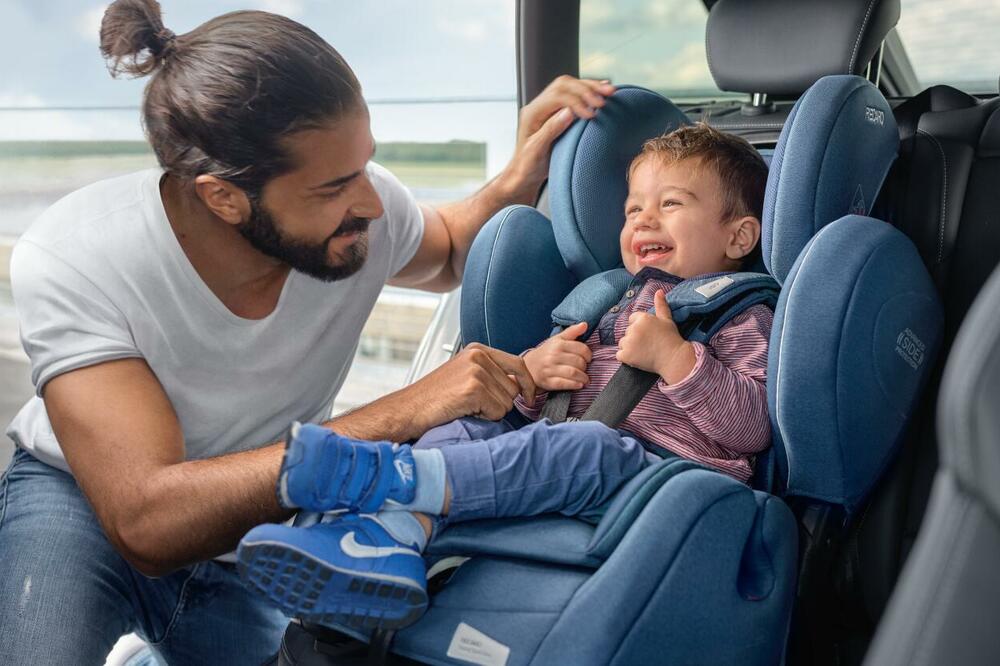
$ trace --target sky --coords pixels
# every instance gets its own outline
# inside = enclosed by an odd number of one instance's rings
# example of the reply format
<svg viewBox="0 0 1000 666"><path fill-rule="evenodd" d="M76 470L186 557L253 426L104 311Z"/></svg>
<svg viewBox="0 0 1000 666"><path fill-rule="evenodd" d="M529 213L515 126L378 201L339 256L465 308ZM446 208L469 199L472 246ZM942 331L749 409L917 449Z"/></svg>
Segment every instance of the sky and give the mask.
<svg viewBox="0 0 1000 666"><path fill-rule="evenodd" d="M487 142L491 172L508 157L515 130L514 0L161 0L165 25L180 35L219 13L240 9L260 9L283 14L310 26L341 52L358 75L371 106L376 140L444 141L458 138ZM98 50L98 30L106 4L96 0L3 0L0 11L0 107L138 106L146 79L112 79ZM582 0L581 17L581 68L584 74L662 89L714 89L704 56L705 9L699 0ZM899 30L919 76L927 83L955 79L956 72L968 79L995 81L1000 69L1000 41L994 37L1000 24L1000 0L904 0ZM136 111L0 112L0 140L33 139L137 139L142 137ZM385 100L444 98L452 97L477 98L506 101L445 106L382 104Z"/></svg>

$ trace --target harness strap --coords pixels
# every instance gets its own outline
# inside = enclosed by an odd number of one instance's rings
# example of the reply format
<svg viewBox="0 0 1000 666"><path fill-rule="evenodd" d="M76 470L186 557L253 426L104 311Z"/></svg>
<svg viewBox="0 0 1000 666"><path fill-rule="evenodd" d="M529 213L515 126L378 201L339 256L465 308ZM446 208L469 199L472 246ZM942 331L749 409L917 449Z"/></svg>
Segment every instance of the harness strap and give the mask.
<svg viewBox="0 0 1000 666"><path fill-rule="evenodd" d="M682 283L668 295L668 301L680 334L685 339L705 343L732 318L753 305L764 304L773 309L776 304L779 286L770 276L755 274L739 274L720 279L698 280ZM628 416L659 378L657 374L641 370L622 364L582 416L580 420L596 420L614 428ZM571 390L550 393L540 415L556 424L567 419L572 395Z"/></svg>

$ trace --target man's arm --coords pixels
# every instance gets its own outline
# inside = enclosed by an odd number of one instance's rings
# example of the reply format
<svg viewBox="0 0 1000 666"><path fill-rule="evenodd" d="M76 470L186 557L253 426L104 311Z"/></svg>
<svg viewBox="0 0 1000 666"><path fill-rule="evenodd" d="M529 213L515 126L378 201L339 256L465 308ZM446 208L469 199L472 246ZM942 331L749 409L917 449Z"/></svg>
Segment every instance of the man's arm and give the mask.
<svg viewBox="0 0 1000 666"><path fill-rule="evenodd" d="M390 284L434 291L448 291L458 286L464 271L465 262L473 240L484 223L504 206L521 203L530 205L534 204L541 186L547 176L549 156L553 142L565 131L575 116L593 118L596 109L604 105L604 97L615 92L609 83L562 76L553 81L538 97L522 109L519 118L517 142L512 160L499 175L466 200L436 208L421 206L424 218L424 237L416 253L407 266L390 280Z"/></svg>
<svg viewBox="0 0 1000 666"><path fill-rule="evenodd" d="M281 443L205 460L186 461L183 434L172 405L152 371L142 359L123 359L80 369L55 377L44 388L45 405L55 433L69 465L114 547L139 571L154 576L231 551L246 532L259 523L281 521L292 515L278 505L275 488L284 448ZM534 387L519 358L473 344L462 353L415 384L324 425L344 434L364 439L402 441L418 436L432 426L472 413L497 420L509 410L518 391L533 395Z"/></svg>

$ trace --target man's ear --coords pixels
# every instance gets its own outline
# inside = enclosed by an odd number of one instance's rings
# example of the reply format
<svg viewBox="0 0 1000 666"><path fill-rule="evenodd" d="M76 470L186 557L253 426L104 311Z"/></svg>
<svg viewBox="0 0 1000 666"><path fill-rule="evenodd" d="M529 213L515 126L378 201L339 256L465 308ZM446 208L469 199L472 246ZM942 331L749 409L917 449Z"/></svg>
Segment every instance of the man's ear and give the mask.
<svg viewBox="0 0 1000 666"><path fill-rule="evenodd" d="M249 218L251 211L250 201L243 190L229 182L214 176L202 174L195 178L194 183L195 191L198 197L209 210L223 221L234 226L241 224Z"/></svg>
<svg viewBox="0 0 1000 666"><path fill-rule="evenodd" d="M726 252L727 257L734 260L743 258L751 253L759 241L761 232L761 224L758 218L751 216L746 216L735 220L730 223L730 237Z"/></svg>

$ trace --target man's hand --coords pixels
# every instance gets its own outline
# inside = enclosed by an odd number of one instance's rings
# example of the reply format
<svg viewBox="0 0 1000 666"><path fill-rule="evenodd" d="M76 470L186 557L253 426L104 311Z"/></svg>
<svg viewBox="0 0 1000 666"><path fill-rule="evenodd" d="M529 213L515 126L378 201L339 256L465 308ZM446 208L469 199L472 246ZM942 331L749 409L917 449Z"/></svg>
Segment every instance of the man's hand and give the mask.
<svg viewBox="0 0 1000 666"><path fill-rule="evenodd" d="M533 403L536 388L522 358L474 342L464 348L459 354L417 382L402 390L420 397L420 408L413 416L414 438L432 427L465 416L476 416L491 420L499 420L512 409L514 399L519 393Z"/></svg>
<svg viewBox="0 0 1000 666"><path fill-rule="evenodd" d="M575 117L592 119L598 109L604 106L606 97L614 93L615 87L608 82L576 78L564 75L555 79L532 101L520 110L515 152L507 169L515 188L522 194L515 198L532 205L541 185L547 176L552 144L569 126Z"/></svg>
<svg viewBox="0 0 1000 666"><path fill-rule="evenodd" d="M686 378L695 365L695 355L693 346L682 338L674 321L663 290L658 290L654 296L655 314L644 312L635 312L630 316L628 328L619 343L619 350L615 356L621 362L636 368L659 374L667 384L675 384Z"/></svg>
<svg viewBox="0 0 1000 666"><path fill-rule="evenodd" d="M591 351L586 344L576 339L586 331L587 325L585 321L566 328L523 355L524 363L538 387L547 391L560 390L578 390L590 381L585 369L591 360Z"/></svg>

